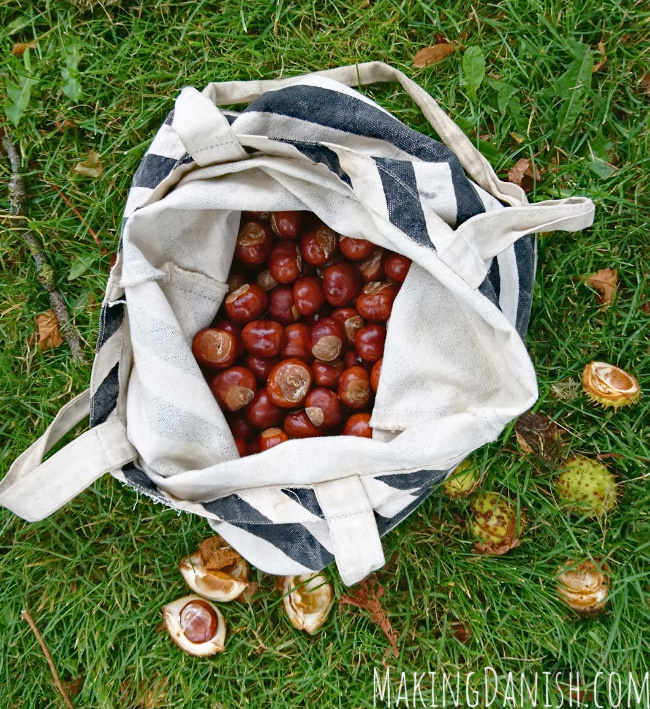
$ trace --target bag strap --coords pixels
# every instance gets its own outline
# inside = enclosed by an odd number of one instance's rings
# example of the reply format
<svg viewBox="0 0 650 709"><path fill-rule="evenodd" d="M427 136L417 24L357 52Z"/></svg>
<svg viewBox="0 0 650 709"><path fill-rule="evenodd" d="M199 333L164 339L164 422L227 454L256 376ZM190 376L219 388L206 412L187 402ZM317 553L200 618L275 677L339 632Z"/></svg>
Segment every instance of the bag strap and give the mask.
<svg viewBox="0 0 650 709"><path fill-rule="evenodd" d="M319 505L328 524L335 559L341 578L346 585L351 585L360 581L373 571L383 566L385 561L379 533L372 506L358 475L331 481L319 483L313 486Z"/></svg>
<svg viewBox="0 0 650 709"><path fill-rule="evenodd" d="M44 434L15 460L5 477L0 482L0 504L29 522L39 521L52 514L107 472L120 467L136 458L138 451L128 442L125 425L115 417L85 432L45 461L44 456L59 440L90 414L90 391L86 390L62 407Z"/></svg>

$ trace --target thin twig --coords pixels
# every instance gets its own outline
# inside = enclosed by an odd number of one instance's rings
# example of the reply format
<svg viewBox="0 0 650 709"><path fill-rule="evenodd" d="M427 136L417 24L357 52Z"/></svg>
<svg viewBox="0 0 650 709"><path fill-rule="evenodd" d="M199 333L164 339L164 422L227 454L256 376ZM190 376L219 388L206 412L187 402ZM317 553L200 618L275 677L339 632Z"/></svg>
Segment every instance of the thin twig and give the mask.
<svg viewBox="0 0 650 709"><path fill-rule="evenodd" d="M102 245L101 241L96 233L87 222L78 210L74 207L72 203L59 187L55 184L47 180L46 179L47 184L58 193L61 198L69 207L72 211L86 227L97 245L101 249L102 254L106 252Z"/></svg>
<svg viewBox="0 0 650 709"><path fill-rule="evenodd" d="M37 639L46 658L48 663L56 686L69 709L74 709L74 707L66 693L60 681L57 671L50 653L43 638L29 612L25 608L21 612L21 616L26 620Z"/></svg>
<svg viewBox="0 0 650 709"><path fill-rule="evenodd" d="M83 360L83 350L78 336L63 299L56 286L56 278L53 270L38 239L28 228L20 235L29 249L36 264L38 280L49 294L51 306L59 323L61 334L67 343L75 360ZM10 161L12 176L9 184L10 212L12 216L27 216L27 209L28 199L24 181L21 172L21 159L17 149L10 139L5 130L2 130L2 143Z"/></svg>

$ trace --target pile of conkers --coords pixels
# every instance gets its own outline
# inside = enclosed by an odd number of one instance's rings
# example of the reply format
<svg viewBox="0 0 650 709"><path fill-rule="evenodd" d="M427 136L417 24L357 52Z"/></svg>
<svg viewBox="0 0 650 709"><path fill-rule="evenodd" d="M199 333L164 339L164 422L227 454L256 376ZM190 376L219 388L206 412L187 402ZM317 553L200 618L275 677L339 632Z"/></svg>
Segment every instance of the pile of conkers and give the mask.
<svg viewBox="0 0 650 709"><path fill-rule="evenodd" d="M227 419L241 456L262 452L292 438L331 435L373 436L369 423L380 374L387 325L395 298L412 262L404 256L378 247L370 241L339 235L308 211L280 212L243 212L225 302L210 327L199 331L193 339L193 353Z"/></svg>

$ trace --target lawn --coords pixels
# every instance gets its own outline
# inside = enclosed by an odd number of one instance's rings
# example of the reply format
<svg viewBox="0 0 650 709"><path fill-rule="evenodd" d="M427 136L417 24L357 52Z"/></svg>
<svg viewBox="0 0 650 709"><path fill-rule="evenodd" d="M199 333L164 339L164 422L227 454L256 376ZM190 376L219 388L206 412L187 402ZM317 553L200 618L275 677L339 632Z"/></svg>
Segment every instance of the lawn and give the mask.
<svg viewBox="0 0 650 709"><path fill-rule="evenodd" d="M443 10L434 2L269 0L208 2L14 2L0 1L1 125L21 149L29 195L29 219L9 216L9 160L0 154L0 402L0 474L47 427L62 404L88 387L102 297L130 179L181 87L223 80L274 78L368 60L388 61L424 87L476 142L502 178L523 157L538 169L529 201L584 194L596 202L595 224L585 232L541 234L531 324L526 341L539 379L540 398L533 410L550 416L562 427L570 452L602 458L619 482L618 507L598 520L565 512L554 495L553 469L537 470L517 445L512 424L497 442L474 454L484 491L498 491L525 513L528 524L520 546L498 557L475 554L467 525L470 501L451 501L439 490L383 541L389 567L375 577L384 590L381 602L398 637L399 657L393 656L385 636L365 611L338 603L321 633L312 638L289 626L273 578L252 572L262 586L253 602L224 605L229 631L226 652L203 660L183 655L160 627L162 605L187 593L176 565L211 532L203 519L165 509L106 476L50 518L32 525L0 509L0 707L64 707L41 649L20 611L28 608L45 640L66 689L76 707L373 707L373 674L390 668L393 706L424 706L413 693L412 674L433 672L482 678L487 667L503 680L492 706L560 706L561 692L554 683L547 704L507 700L505 677L550 673L568 684L570 671L591 683L601 671L600 706L616 706L617 691L608 699L607 676L619 673L626 707L628 676L641 683L650 666L649 310L650 294L649 184L650 12L630 0L507 0L491 3L448 2ZM51 307L22 236L26 225L42 242L82 341L84 360L74 361L67 345L40 351L34 317ZM605 559L610 571L610 595L604 614L583 620L556 599L556 572L568 559ZM577 386L584 366L592 360L611 362L636 375L645 394L635 406L615 410L594 406ZM363 91L413 128L432 135L424 118L395 84ZM604 267L618 270L618 290L610 308L602 309L584 277ZM458 44L445 60L423 69L412 66L417 51L444 39ZM485 77L476 87L463 60L469 47L485 59ZM103 172L93 178L74 169L95 151ZM338 598L347 592L333 568L327 569ZM429 674L420 685L426 706L432 705ZM454 633L459 621L472 633L462 643ZM402 671L409 677L407 704L399 688Z"/></svg>

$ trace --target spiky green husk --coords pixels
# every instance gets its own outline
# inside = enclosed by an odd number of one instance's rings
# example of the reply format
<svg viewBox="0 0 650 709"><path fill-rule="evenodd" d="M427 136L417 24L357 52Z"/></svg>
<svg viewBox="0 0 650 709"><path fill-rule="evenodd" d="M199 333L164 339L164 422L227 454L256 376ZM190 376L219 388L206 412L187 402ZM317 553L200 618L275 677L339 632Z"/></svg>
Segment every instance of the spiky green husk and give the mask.
<svg viewBox="0 0 650 709"><path fill-rule="evenodd" d="M467 458L456 468L447 480L443 484L443 491L449 498L464 498L469 496L476 488L479 481L475 473L473 462L471 458Z"/></svg>
<svg viewBox="0 0 650 709"><path fill-rule="evenodd" d="M502 554L519 545L519 540L517 536L517 513L515 508L500 495L495 492L487 492L480 495L472 501L470 508L474 514L470 525L473 535L479 540L474 546L474 550L479 553L486 554ZM524 523L523 513L520 518L519 531L523 531Z"/></svg>
<svg viewBox="0 0 650 709"><path fill-rule="evenodd" d="M614 476L604 465L583 456L576 456L566 463L565 470L555 478L555 484L560 501L570 510L583 514L591 518L599 517L607 513L617 505L617 484Z"/></svg>

